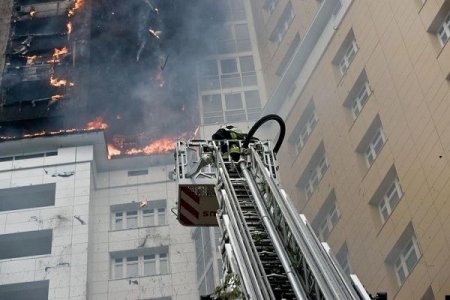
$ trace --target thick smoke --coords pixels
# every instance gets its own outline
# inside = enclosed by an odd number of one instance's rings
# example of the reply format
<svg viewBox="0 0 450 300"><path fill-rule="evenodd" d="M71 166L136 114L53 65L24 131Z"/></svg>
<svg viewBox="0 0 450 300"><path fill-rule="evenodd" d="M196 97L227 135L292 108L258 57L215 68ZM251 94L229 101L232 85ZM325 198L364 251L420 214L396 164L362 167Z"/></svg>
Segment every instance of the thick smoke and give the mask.
<svg viewBox="0 0 450 300"><path fill-rule="evenodd" d="M109 125L107 133L111 138L122 136L136 140L140 146L152 140L167 136L176 136L188 131L193 131L198 125L198 114L195 76L197 61L210 52L209 46L217 36L211 28L219 28L221 21L221 9L216 1L208 0L187 1L183 0L114 0L93 1L90 48L89 81L89 112L101 116Z"/></svg>

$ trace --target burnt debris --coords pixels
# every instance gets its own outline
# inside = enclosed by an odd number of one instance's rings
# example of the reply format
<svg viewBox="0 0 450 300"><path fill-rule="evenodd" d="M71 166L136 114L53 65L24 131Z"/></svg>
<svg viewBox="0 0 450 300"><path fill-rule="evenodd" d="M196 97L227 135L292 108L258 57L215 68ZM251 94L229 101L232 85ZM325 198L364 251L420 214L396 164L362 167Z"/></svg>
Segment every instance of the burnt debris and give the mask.
<svg viewBox="0 0 450 300"><path fill-rule="evenodd" d="M195 79L197 60L207 55L213 50L214 40L220 38L223 4L213 0L98 0L94 1L74 0L14 0L14 13L11 18L11 27L0 91L0 136L31 134L42 131L54 131L75 128L84 129L89 121L101 116L108 126L105 132L108 141L120 154L141 153L140 149L168 137L179 137L188 132L193 132L198 125L197 86ZM155 147L156 152L167 148Z"/></svg>

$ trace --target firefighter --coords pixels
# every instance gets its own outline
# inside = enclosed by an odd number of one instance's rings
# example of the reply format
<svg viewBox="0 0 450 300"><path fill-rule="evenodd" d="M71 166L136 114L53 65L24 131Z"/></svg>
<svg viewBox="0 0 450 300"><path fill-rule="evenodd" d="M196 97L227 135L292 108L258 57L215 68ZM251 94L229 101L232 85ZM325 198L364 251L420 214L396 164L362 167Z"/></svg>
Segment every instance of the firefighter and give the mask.
<svg viewBox="0 0 450 300"><path fill-rule="evenodd" d="M232 125L225 125L220 128L212 135L212 139L222 141L228 141L228 145L226 142L220 144L220 149L223 155L224 159L228 159L228 155L233 161L237 162L240 157L240 152L239 141L245 140L248 134L243 133L240 129Z"/></svg>

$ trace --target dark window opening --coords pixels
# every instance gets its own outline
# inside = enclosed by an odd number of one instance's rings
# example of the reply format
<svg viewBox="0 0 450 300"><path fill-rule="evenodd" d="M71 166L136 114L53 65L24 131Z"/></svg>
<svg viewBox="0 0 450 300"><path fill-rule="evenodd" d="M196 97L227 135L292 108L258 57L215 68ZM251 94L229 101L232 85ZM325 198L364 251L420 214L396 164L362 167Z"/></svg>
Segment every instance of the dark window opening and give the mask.
<svg viewBox="0 0 450 300"><path fill-rule="evenodd" d="M55 205L55 190L56 186L53 182L53 184L38 185L7 189L0 189L0 211L6 211L40 207L51 206Z"/></svg>
<svg viewBox="0 0 450 300"><path fill-rule="evenodd" d="M128 176L135 176L148 175L148 170L146 169L147 170L142 170L128 171Z"/></svg>
<svg viewBox="0 0 450 300"><path fill-rule="evenodd" d="M18 233L0 235L0 259L6 259L23 257L39 255L51 254L52 236L52 230L42 230L40 231L34 231ZM6 299L1 297L0 297L0 299Z"/></svg>
<svg viewBox="0 0 450 300"><path fill-rule="evenodd" d="M36 300L48 300L49 282L47 279L46 281L27 282L3 285L0 285L0 299L17 300L27 300L31 299Z"/></svg>

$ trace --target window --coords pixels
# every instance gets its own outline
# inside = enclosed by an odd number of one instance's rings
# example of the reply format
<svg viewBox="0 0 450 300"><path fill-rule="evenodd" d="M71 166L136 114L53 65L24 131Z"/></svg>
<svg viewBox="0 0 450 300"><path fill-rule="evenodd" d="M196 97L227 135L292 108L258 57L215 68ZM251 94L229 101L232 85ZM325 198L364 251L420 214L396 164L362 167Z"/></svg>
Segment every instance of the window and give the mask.
<svg viewBox="0 0 450 300"><path fill-rule="evenodd" d="M242 77L242 84L245 86L253 85L257 85L257 82L255 68L253 58L253 56L243 56L239 57L240 68Z"/></svg>
<svg viewBox="0 0 450 300"><path fill-rule="evenodd" d="M199 79L198 81L200 90L204 91L209 90L220 89L219 71L218 64L218 60L204 60L199 63L198 71L199 73Z"/></svg>
<svg viewBox="0 0 450 300"><path fill-rule="evenodd" d="M113 230L129 229L141 227L166 225L166 200L157 200L148 202L146 207L140 208L138 203L129 203L121 205L117 205L112 207L113 223Z"/></svg>
<svg viewBox="0 0 450 300"><path fill-rule="evenodd" d="M376 159L379 155L386 142L385 136L379 115L377 115L374 119L366 132L363 137L356 150L359 153L363 155L365 161L368 168L370 168Z"/></svg>
<svg viewBox="0 0 450 300"><path fill-rule="evenodd" d="M38 300L48 300L49 284L49 280L44 281L38 281L9 284L0 285L0 299L17 300L25 300L29 299Z"/></svg>
<svg viewBox="0 0 450 300"><path fill-rule="evenodd" d="M224 120L223 113L221 94L214 94L212 95L203 95L202 97L203 115L203 122L204 124L208 124L223 123Z"/></svg>
<svg viewBox="0 0 450 300"><path fill-rule="evenodd" d="M268 15L271 15L274 11L278 2L278 0L266 0L264 4L263 8L267 11Z"/></svg>
<svg viewBox="0 0 450 300"><path fill-rule="evenodd" d="M343 42L343 43L339 49L337 54L333 60L333 63L337 65L339 69L341 75L345 75L352 62L356 55L358 51L358 47L356 41L353 31L354 30L350 30Z"/></svg>
<svg viewBox="0 0 450 300"><path fill-rule="evenodd" d="M358 50L357 43L356 45L356 40L352 40L345 53L341 59L339 63L339 68L342 75L344 75L349 67L355 56Z"/></svg>
<svg viewBox="0 0 450 300"><path fill-rule="evenodd" d="M319 211L312 224L312 225L321 241L326 241L329 235L339 220L340 214L336 204L336 197L334 191L332 191L323 205Z"/></svg>
<svg viewBox="0 0 450 300"><path fill-rule="evenodd" d="M224 74L237 73L238 71L236 58L232 58L230 59L224 59L220 61L221 69L221 73Z"/></svg>
<svg viewBox="0 0 450 300"><path fill-rule="evenodd" d="M240 74L238 70L238 63L237 58L232 58L228 59L224 59L220 61L221 71L221 82L222 88L228 88L237 87L241 86L241 78Z"/></svg>
<svg viewBox="0 0 450 300"><path fill-rule="evenodd" d="M237 93L233 94L226 94L225 97L226 112L225 113L226 121L229 122L235 122L245 120L245 112L243 108L242 98L241 97L241 93Z"/></svg>
<svg viewBox="0 0 450 300"><path fill-rule="evenodd" d="M313 155L304 172L299 181L299 185L304 191L307 199L309 199L325 174L328 168L328 162L326 156L324 147L322 142L318 148Z"/></svg>
<svg viewBox="0 0 450 300"><path fill-rule="evenodd" d="M129 278L131 277L146 276L167 274L169 273L168 250L167 246L160 249L147 248L138 250L143 254L139 254L135 251L131 251L130 255L124 256L118 253L111 253L113 266L111 275L113 279Z"/></svg>
<svg viewBox="0 0 450 300"><path fill-rule="evenodd" d="M444 47L449 39L450 39L450 11L443 20L436 32L437 36L441 46Z"/></svg>
<svg viewBox="0 0 450 300"><path fill-rule="evenodd" d="M277 45L280 44L285 35L288 30L291 23L294 18L294 13L291 2L288 2L288 3L281 16L277 24L270 37L270 40Z"/></svg>
<svg viewBox="0 0 450 300"><path fill-rule="evenodd" d="M393 210L397 205L403 194L400 185L398 178L395 178L394 180L380 201L378 205L378 207L383 224L391 214Z"/></svg>
<svg viewBox="0 0 450 300"><path fill-rule="evenodd" d="M249 32L247 24L224 24L218 31L217 37L218 39L216 43L217 44L217 48L216 52L219 54L227 54L231 53L251 51L251 45Z"/></svg>
<svg viewBox="0 0 450 300"><path fill-rule="evenodd" d="M136 211L130 211L122 213L125 214L126 218L126 222L127 226L126 228L134 228L138 227L138 212Z"/></svg>
<svg viewBox="0 0 450 300"><path fill-rule="evenodd" d="M421 256L421 254L415 233L412 224L410 223L402 234L398 241L394 246L387 258L386 261L393 266L395 273L399 286L401 286L409 275L413 270Z"/></svg>
<svg viewBox="0 0 450 300"><path fill-rule="evenodd" d="M54 206L55 202L55 191L56 185L54 184L37 185L15 188L4 189L0 189L0 211L8 211L39 207Z"/></svg>
<svg viewBox="0 0 450 300"><path fill-rule="evenodd" d="M349 274L353 273L352 266L351 268L350 262L348 248L346 243L344 243L344 244L338 252L336 256L337 259L339 264L345 273L349 275Z"/></svg>
<svg viewBox="0 0 450 300"><path fill-rule="evenodd" d="M417 244L416 238L413 235L410 240L406 244L400 253L397 259L394 264L397 278L399 285L401 285L414 268L418 261L421 255L420 251Z"/></svg>
<svg viewBox="0 0 450 300"><path fill-rule="evenodd" d="M363 107L367 101L371 92L369 85L368 81L364 82L359 91L357 95L354 99L352 105L352 109L351 107L353 119L356 120Z"/></svg>
<svg viewBox="0 0 450 300"><path fill-rule="evenodd" d="M374 194L370 200L369 203L375 207L379 213L382 223L385 223L391 214L402 198L403 194L400 183L395 166L394 164L389 170Z"/></svg>
<svg viewBox="0 0 450 300"><path fill-rule="evenodd" d="M377 156L380 152L385 142L385 139L383 131L381 127L379 127L375 132L373 136L371 141L367 147L365 153L366 160L369 167L372 165Z"/></svg>
<svg viewBox="0 0 450 300"><path fill-rule="evenodd" d="M41 230L39 231L35 231L15 233L0 235L0 259L6 259L23 257L40 255L51 254L52 240L52 230Z"/></svg>
<svg viewBox="0 0 450 300"><path fill-rule="evenodd" d="M372 92L369 83L365 70L363 69L361 73L350 91L344 103L344 106L351 110L353 120L357 119Z"/></svg>
<svg viewBox="0 0 450 300"><path fill-rule="evenodd" d="M144 169L146 170L140 170L128 171L128 176L137 176L148 175L148 169Z"/></svg>
<svg viewBox="0 0 450 300"><path fill-rule="evenodd" d="M300 43L300 37L298 33L297 33L283 58L276 72L277 75L282 76L285 72L294 54Z"/></svg>
<svg viewBox="0 0 450 300"><path fill-rule="evenodd" d="M314 129L317 122L317 117L315 111L312 111L310 114L308 119L304 126L301 128L300 133L296 141L295 145L297 153L300 153L309 137Z"/></svg>
<svg viewBox="0 0 450 300"><path fill-rule="evenodd" d="M435 297L431 286L429 286L429 287L424 294L420 300L435 300Z"/></svg>
<svg viewBox="0 0 450 300"><path fill-rule="evenodd" d="M19 155L13 156L6 156L0 157L0 162L10 161L17 160L29 159L34 158L49 157L53 156L57 156L58 152L57 149L56 151L52 151L36 153Z"/></svg>
<svg viewBox="0 0 450 300"><path fill-rule="evenodd" d="M253 120L258 119L261 113L261 105L258 91L256 90L250 90L252 91L248 91L244 92L245 100L247 111L247 116L248 120Z"/></svg>
<svg viewBox="0 0 450 300"><path fill-rule="evenodd" d="M289 138L289 142L293 145L296 152L298 155L302 151L309 137L312 133L316 125L318 119L316 114L315 107L313 100L311 100L308 104L300 118L293 132Z"/></svg>

